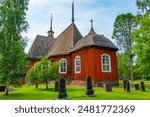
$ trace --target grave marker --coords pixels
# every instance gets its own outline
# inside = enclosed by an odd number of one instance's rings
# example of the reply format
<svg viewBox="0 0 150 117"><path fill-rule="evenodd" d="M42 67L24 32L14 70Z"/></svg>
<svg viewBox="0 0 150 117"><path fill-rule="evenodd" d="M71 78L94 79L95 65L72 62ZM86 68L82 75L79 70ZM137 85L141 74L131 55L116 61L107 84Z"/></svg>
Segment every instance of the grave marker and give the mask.
<svg viewBox="0 0 150 117"><path fill-rule="evenodd" d="M128 80L126 83L126 92L130 92L130 82Z"/></svg>
<svg viewBox="0 0 150 117"><path fill-rule="evenodd" d="M133 84L132 87L134 90L140 90L139 84Z"/></svg>
<svg viewBox="0 0 150 117"><path fill-rule="evenodd" d="M111 84L104 83L103 86L104 91L107 92L112 92Z"/></svg>
<svg viewBox="0 0 150 117"><path fill-rule="evenodd" d="M5 87L5 85L1 85L0 88L0 92L5 92L6 85Z"/></svg>
<svg viewBox="0 0 150 117"><path fill-rule="evenodd" d="M94 92L92 84L92 81L90 76L87 76L86 81L86 96L94 96Z"/></svg>
<svg viewBox="0 0 150 117"><path fill-rule="evenodd" d="M58 87L58 99L63 99L61 100L66 99L67 99L66 87L65 80L64 78L60 78L59 80Z"/></svg>
<svg viewBox="0 0 150 117"><path fill-rule="evenodd" d="M57 80L55 83L55 87L54 91L58 91L59 83Z"/></svg>
<svg viewBox="0 0 150 117"><path fill-rule="evenodd" d="M145 91L145 85L143 81L140 81L140 85L141 91Z"/></svg>

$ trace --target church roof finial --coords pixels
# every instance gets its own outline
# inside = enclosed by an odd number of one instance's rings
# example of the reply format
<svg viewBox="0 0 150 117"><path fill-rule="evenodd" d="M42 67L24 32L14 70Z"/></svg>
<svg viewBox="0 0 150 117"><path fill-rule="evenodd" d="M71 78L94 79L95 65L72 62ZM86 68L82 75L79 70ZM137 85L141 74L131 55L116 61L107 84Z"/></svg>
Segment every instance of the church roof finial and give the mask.
<svg viewBox="0 0 150 117"><path fill-rule="evenodd" d="M93 19L90 20L91 24L91 28L93 28Z"/></svg>
<svg viewBox="0 0 150 117"><path fill-rule="evenodd" d="M74 4L75 0L73 0L72 3L72 22L73 24L75 20L74 17Z"/></svg>
<svg viewBox="0 0 150 117"><path fill-rule="evenodd" d="M50 31L52 31L52 24L53 14L51 12L50 19L51 17L50 27Z"/></svg>
<svg viewBox="0 0 150 117"><path fill-rule="evenodd" d="M52 22L53 16L51 12L50 19L51 17L50 26L50 30L48 32L48 36L53 37L54 33L52 27Z"/></svg>
<svg viewBox="0 0 150 117"><path fill-rule="evenodd" d="M91 28L89 34L91 34L95 33L93 26L93 19L90 20L91 24Z"/></svg>

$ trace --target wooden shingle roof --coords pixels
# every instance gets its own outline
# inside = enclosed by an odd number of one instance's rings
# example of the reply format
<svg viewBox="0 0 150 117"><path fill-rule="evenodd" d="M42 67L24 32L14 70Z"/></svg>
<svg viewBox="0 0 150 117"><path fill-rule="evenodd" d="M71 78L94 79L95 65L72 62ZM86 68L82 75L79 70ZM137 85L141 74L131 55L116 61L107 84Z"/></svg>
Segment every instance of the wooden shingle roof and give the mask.
<svg viewBox="0 0 150 117"><path fill-rule="evenodd" d="M112 48L117 50L118 48L108 39L102 35L99 35L96 33L95 32L93 28L94 27L92 27L89 33L83 38L79 41L77 43L73 49L70 51L72 52L76 51L82 48L92 46L100 46L101 47Z"/></svg>
<svg viewBox="0 0 150 117"><path fill-rule="evenodd" d="M28 57L30 59L39 59L39 58L44 56L48 54L48 53L51 49L54 43L55 39L51 37L41 36L42 35L37 35L30 49L29 48Z"/></svg>
<svg viewBox="0 0 150 117"><path fill-rule="evenodd" d="M82 38L83 38L83 37L74 23L71 23L57 38L53 46L48 55L49 57L54 56L63 55L67 55L69 54L71 49L73 49L77 42Z"/></svg>
<svg viewBox="0 0 150 117"><path fill-rule="evenodd" d="M39 59L39 58L44 56L47 55L50 57L62 55L67 55L73 52L81 49L85 47L96 46L110 48L115 49L117 50L118 48L108 39L102 35L96 34L93 28L94 27L91 27L90 32L84 37L83 37L74 23L72 23L55 39L54 40L53 36L47 36L49 37L37 35L35 40L32 45L28 53L28 58L33 59Z"/></svg>

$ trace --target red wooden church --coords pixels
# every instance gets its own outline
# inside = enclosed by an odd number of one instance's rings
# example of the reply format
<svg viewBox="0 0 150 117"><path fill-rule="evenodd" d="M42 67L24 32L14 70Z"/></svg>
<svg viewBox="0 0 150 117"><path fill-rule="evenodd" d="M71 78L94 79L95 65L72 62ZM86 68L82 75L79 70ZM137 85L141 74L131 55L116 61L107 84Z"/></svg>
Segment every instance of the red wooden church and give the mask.
<svg viewBox="0 0 150 117"><path fill-rule="evenodd" d="M93 28L93 22L91 19L91 28L89 32L86 36L83 37L74 22L74 1L72 4L72 23L56 38L53 37L54 33L52 29L52 18L51 21L51 26L49 31L48 32L48 36L43 36L37 35L28 53L28 58L30 63L30 67L32 67L39 59L39 57L47 55L49 56L50 60L54 61L59 61L62 63L59 67L59 72L62 77L69 81L75 82L81 81L85 81L87 75L90 75L93 81L97 83L101 83L105 82L110 83L117 83L118 81L118 73L117 62L117 58L116 54L117 48L111 41L104 36L96 33Z"/></svg>

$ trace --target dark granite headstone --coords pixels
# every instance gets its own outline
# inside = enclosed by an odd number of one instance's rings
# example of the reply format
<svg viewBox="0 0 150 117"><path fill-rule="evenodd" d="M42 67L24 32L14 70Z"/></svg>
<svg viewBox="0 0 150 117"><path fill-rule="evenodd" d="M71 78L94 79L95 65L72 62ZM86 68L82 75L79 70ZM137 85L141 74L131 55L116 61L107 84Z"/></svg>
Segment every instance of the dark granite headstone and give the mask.
<svg viewBox="0 0 150 117"><path fill-rule="evenodd" d="M140 81L140 85L141 91L145 91L145 85L143 81Z"/></svg>
<svg viewBox="0 0 150 117"><path fill-rule="evenodd" d="M94 96L94 92L92 84L92 81L90 76L87 76L86 81L86 96Z"/></svg>
<svg viewBox="0 0 150 117"><path fill-rule="evenodd" d="M103 86L104 91L107 92L112 92L111 84L104 83Z"/></svg>
<svg viewBox="0 0 150 117"><path fill-rule="evenodd" d="M66 87L65 80L64 78L60 78L59 80L58 87L58 99L67 99Z"/></svg>
<svg viewBox="0 0 150 117"><path fill-rule="evenodd" d="M57 80L55 83L55 89L53 90L58 91L58 90L59 85L58 87L59 83Z"/></svg>
<svg viewBox="0 0 150 117"><path fill-rule="evenodd" d="M133 84L132 87L134 90L140 90L139 84Z"/></svg>
<svg viewBox="0 0 150 117"><path fill-rule="evenodd" d="M130 92L130 82L128 80L126 83L126 92Z"/></svg>
<svg viewBox="0 0 150 117"><path fill-rule="evenodd" d="M40 83L36 82L35 84L35 88L38 88L38 84Z"/></svg>
<svg viewBox="0 0 150 117"><path fill-rule="evenodd" d="M1 85L3 86L0 86L0 92L5 92L6 85L5 87L5 85Z"/></svg>
<svg viewBox="0 0 150 117"><path fill-rule="evenodd" d="M128 81L124 80L123 81L123 85L125 91L126 89L126 82Z"/></svg>
<svg viewBox="0 0 150 117"><path fill-rule="evenodd" d="M126 89L126 84L128 80L128 78L124 78L123 81L124 92Z"/></svg>

